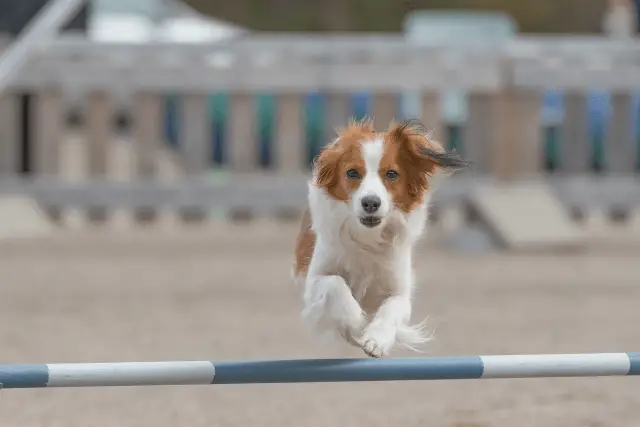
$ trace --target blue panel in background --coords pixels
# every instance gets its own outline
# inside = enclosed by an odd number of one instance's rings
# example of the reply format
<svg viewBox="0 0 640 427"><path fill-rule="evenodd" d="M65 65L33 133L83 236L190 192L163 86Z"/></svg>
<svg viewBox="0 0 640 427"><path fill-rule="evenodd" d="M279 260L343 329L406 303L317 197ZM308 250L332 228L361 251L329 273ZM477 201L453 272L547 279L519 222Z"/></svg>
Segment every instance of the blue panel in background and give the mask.
<svg viewBox="0 0 640 427"><path fill-rule="evenodd" d="M351 95L351 107L352 115L356 120L360 120L367 116L371 116L371 94L367 92L356 92Z"/></svg>
<svg viewBox="0 0 640 427"><path fill-rule="evenodd" d="M589 94L587 105L589 126L589 130L591 150L591 165L594 170L604 170L606 161L604 143L606 128L610 121L610 97L607 92L595 91Z"/></svg>

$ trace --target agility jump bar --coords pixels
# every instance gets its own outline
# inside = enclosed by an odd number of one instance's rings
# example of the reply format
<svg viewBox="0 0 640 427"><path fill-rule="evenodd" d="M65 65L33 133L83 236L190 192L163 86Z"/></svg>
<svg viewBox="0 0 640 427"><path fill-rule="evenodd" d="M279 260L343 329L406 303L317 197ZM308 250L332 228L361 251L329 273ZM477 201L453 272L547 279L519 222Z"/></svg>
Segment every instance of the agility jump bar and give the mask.
<svg viewBox="0 0 640 427"><path fill-rule="evenodd" d="M0 366L0 385L3 389L24 388L68 387L147 386L174 385L297 383L332 382L395 381L554 377L591 377L640 375L640 352L624 353L510 355L397 358L308 359L288 360L128 362L104 363L5 364Z"/></svg>

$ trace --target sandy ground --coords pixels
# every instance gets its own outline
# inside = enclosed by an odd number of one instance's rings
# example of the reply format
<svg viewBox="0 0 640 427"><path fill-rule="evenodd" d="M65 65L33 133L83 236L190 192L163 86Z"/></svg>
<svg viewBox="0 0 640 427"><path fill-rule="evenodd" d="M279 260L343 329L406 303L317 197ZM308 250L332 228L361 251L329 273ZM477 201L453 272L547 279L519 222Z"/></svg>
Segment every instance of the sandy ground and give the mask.
<svg viewBox="0 0 640 427"><path fill-rule="evenodd" d="M236 227L207 232L163 233L146 237L132 233L79 233L45 242L2 243L0 249L0 363L332 357L359 357L363 354L342 344L321 342L299 322L299 295L288 277L293 227L270 228ZM378 426L490 427L523 426L637 427L640 420L640 378L605 378L601 379L547 379L341 384L206 386L82 389L14 390L0 391L0 427L165 427L266 426L277 427ZM420 252L419 293L416 299L415 318L430 317L437 328L436 340L427 348L431 355L562 352L639 351L640 262L638 252L554 256L457 255L424 248Z"/></svg>

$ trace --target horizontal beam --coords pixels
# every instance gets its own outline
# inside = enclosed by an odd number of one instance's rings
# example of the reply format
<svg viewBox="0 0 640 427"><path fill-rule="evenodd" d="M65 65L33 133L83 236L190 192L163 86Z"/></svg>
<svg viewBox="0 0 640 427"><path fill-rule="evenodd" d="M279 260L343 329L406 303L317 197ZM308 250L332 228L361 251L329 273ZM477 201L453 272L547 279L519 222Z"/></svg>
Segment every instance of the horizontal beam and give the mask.
<svg viewBox="0 0 640 427"><path fill-rule="evenodd" d="M304 93L317 90L348 91L367 90L401 91L405 90L438 91L454 88L473 91L496 91L500 89L501 64L497 59L485 57L467 57L460 64L452 63L433 55L419 56L397 52L394 57L336 62L322 58L302 60L285 52L266 52L248 57L243 57L231 52L213 52L207 55L189 56L179 52L145 56L142 50L138 55L133 49L129 54L118 57L90 57L70 58L52 55L34 59L24 73L14 78L13 85L19 87L57 86L113 90L125 87L134 90L157 91L238 91L247 92L263 90Z"/></svg>
<svg viewBox="0 0 640 427"><path fill-rule="evenodd" d="M515 58L526 57L543 57L547 55L589 59L595 56L621 61L628 60L640 54L639 38L626 40L600 36L541 36L519 35L499 43L492 39L479 38L462 43L448 39L432 41L411 42L403 35L391 35L375 33L349 34L300 34L260 32L233 38L204 43L172 42L159 41L136 43L127 42L101 43L92 41L81 35L63 35L49 41L43 54L57 56L109 57L116 58L135 53L162 57L165 53L202 57L217 51L229 51L245 56L261 54L267 51L277 54L285 52L298 58L313 58L321 55L340 60L356 57L379 58L408 54L417 55L440 52L461 58L491 54L504 54Z"/></svg>
<svg viewBox="0 0 640 427"><path fill-rule="evenodd" d="M602 58L595 58L590 61L577 61L570 58L552 57L547 57L543 59L513 61L510 69L509 84L513 87L523 89L545 90L550 89L571 91L600 90L607 90L617 92L635 91L640 85L640 66L636 63L629 62L623 65L618 65L613 61Z"/></svg>
<svg viewBox="0 0 640 427"><path fill-rule="evenodd" d="M593 353L587 354L496 355L490 356L461 356L418 358L360 359L316 359L212 362L207 361L89 363L35 364L14 364L0 365L0 382L4 388L86 387L216 384L304 383L325 382L398 381L509 378L558 377L592 377L640 375L640 353Z"/></svg>
<svg viewBox="0 0 640 427"><path fill-rule="evenodd" d="M173 182L147 181L100 181L96 180L80 181L66 181L53 176L32 180L0 180L0 195L24 195L32 197L45 206L76 208L86 208L101 207L113 209L130 208L249 208L259 212L302 207L307 201L307 176L295 174L229 174L214 178L202 178L184 179ZM597 207L626 209L640 206L640 178L631 176L605 178L573 177L545 179L554 195L568 208L586 208ZM466 204L476 190L484 186L503 185L485 177L453 176L434 183L433 205L452 206Z"/></svg>
<svg viewBox="0 0 640 427"><path fill-rule="evenodd" d="M525 89L594 90L631 91L640 87L640 44L635 41L623 41L604 38L518 37L499 43L480 42L467 45L440 43L425 44L411 43L399 36L300 36L259 34L202 44L158 42L150 43L98 43L84 38L65 36L55 39L38 51L25 71L12 80L13 88L33 88L56 85L89 89L126 89L157 91L263 91L306 92L316 90L355 91L361 90L382 91L422 90L440 91L452 88L473 91L495 91L505 85Z"/></svg>
<svg viewBox="0 0 640 427"><path fill-rule="evenodd" d="M506 86L520 89L586 91L597 89L621 92L635 91L640 85L640 66L633 64L619 66L609 61L587 63L575 62L555 62L551 57L538 61L513 61L508 69L500 69L505 63L490 60L466 61L457 64L438 61L428 64L410 58L406 62L380 61L373 63L319 63L288 61L278 58L266 58L263 64L230 63L222 54L209 62L177 58L173 64L155 64L151 61L139 61L135 64L116 64L106 60L89 62L74 61L57 58L36 61L10 81L13 89L34 89L50 87L79 88L83 90L141 90L155 92L175 91L180 92L234 91L243 92L266 91L300 93L319 91L427 91L438 92L455 89L473 92L495 92Z"/></svg>

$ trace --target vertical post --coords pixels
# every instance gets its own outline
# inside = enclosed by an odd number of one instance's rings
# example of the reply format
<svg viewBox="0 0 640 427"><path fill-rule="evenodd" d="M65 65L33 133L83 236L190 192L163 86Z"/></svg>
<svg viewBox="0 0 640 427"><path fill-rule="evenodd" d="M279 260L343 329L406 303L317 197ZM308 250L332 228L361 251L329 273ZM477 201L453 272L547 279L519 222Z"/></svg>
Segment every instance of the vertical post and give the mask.
<svg viewBox="0 0 640 427"><path fill-rule="evenodd" d="M392 121L399 121L400 117L399 116L399 97L397 93L391 92L378 92L373 94L372 101L372 111L371 115L376 125L379 129L386 129Z"/></svg>
<svg viewBox="0 0 640 427"><path fill-rule="evenodd" d="M31 112L34 116L32 122L34 126L34 146L31 151L32 158L30 162L34 167L35 176L39 179L60 179L60 158L61 140L63 136L63 121L64 115L62 99L62 94L56 89L45 89L34 96L35 105ZM46 206L46 210L49 217L54 221L62 221L62 206Z"/></svg>
<svg viewBox="0 0 640 427"><path fill-rule="evenodd" d="M87 138L87 156L88 174L90 179L99 181L107 179L108 168L109 144L112 138L112 107L109 95L106 91L100 90L89 92L88 99ZM106 221L107 217L107 207L103 206L91 206L87 212L87 218L92 222L98 223Z"/></svg>
<svg viewBox="0 0 640 427"><path fill-rule="evenodd" d="M209 122L207 98L205 94L195 93L182 96L181 115L181 141L180 146L184 168L187 178L198 178L203 176L209 168L212 156L212 137L211 126ZM192 222L203 221L207 214L207 210L201 206L182 206L180 210L180 215L185 222Z"/></svg>
<svg viewBox="0 0 640 427"><path fill-rule="evenodd" d="M474 92L469 94L468 98L469 108L469 116L464 130L465 134L464 138L465 158L474 163L474 173L483 174L488 174L491 172L493 159L492 158L494 144L499 134L498 128L500 108L500 95L489 92Z"/></svg>
<svg viewBox="0 0 640 427"><path fill-rule="evenodd" d="M518 90L511 88L506 88L501 95L500 116L500 122L492 124L500 131L499 137L495 142L492 152L493 162L493 174L499 181L507 181L515 179L532 178L540 173L543 160L542 145L541 112L540 97L538 91L528 90Z"/></svg>
<svg viewBox="0 0 640 427"><path fill-rule="evenodd" d="M62 110L61 93L53 89L49 89L36 93L35 98L35 108L32 110L35 115L33 123L35 124L35 146L32 152L33 157L31 161L38 175L46 178L54 176L59 173L60 150L60 143L62 128L62 120L64 116Z"/></svg>
<svg viewBox="0 0 640 427"><path fill-rule="evenodd" d="M296 93L285 93L278 96L276 111L276 165L278 172L293 173L302 173L304 169L305 165L306 143L304 129L304 99L302 94Z"/></svg>
<svg viewBox="0 0 640 427"><path fill-rule="evenodd" d="M589 135L588 117L587 110L587 94L573 91L569 91L565 93L565 110L564 119L561 126L561 132L562 136L561 141L559 173L566 177L573 177L588 174L590 170L590 159L591 147ZM579 207L571 206L570 209L572 217L576 219L581 219L585 217L586 212Z"/></svg>
<svg viewBox="0 0 640 427"><path fill-rule="evenodd" d="M0 94L0 176L11 178L17 177L19 170L18 160L19 156L19 141L20 137L19 120L19 97L13 93L5 92Z"/></svg>
<svg viewBox="0 0 640 427"><path fill-rule="evenodd" d="M605 139L605 158L607 174L611 176L627 177L633 179L636 163L638 147L634 135L635 115L632 115L632 98L630 93L626 92L613 92L611 99L611 117ZM630 206L609 206L609 214L612 219L616 221L624 220L628 218Z"/></svg>
<svg viewBox="0 0 640 427"><path fill-rule="evenodd" d="M0 177L15 178L18 173L19 133L19 127L18 111L19 105L17 95L9 91L0 92ZM0 52L4 52L11 43L11 37L0 32Z"/></svg>
<svg viewBox="0 0 640 427"><path fill-rule="evenodd" d="M228 136L229 162L231 169L235 172L249 172L257 170L257 161L258 157L257 152L258 147L256 141L256 126L255 122L256 118L254 104L254 96L249 93L232 93L229 98L230 105L229 110L229 127Z"/></svg>
<svg viewBox="0 0 640 427"><path fill-rule="evenodd" d="M137 92L134 96L134 104L133 108L134 116L134 142L135 164L134 179L144 182L148 182L156 179L158 166L156 161L158 152L162 138L161 130L162 110L162 104L160 95L152 92ZM145 206L136 209L134 216L138 222L152 222L157 216L156 206Z"/></svg>
<svg viewBox="0 0 640 427"><path fill-rule="evenodd" d="M435 139L443 143L445 136L443 126L443 114L440 93L428 92L421 95L421 122L432 132Z"/></svg>
<svg viewBox="0 0 640 427"><path fill-rule="evenodd" d="M631 112L632 106L632 98L630 93L613 93L611 99L611 118L609 126L606 133L605 146L606 146L607 166L608 173L612 175L630 175L634 172L637 155L637 147L635 142L633 133L634 125Z"/></svg>
<svg viewBox="0 0 640 427"><path fill-rule="evenodd" d="M326 94L324 121L325 121L325 128L323 146L332 141L336 138L336 129L345 126L351 116L351 101L348 93L330 92Z"/></svg>
<svg viewBox="0 0 640 427"><path fill-rule="evenodd" d="M587 107L587 97L585 93L570 92L565 93L565 115L562 127L562 142L561 171L566 174L586 174L590 168L590 146L588 122Z"/></svg>

